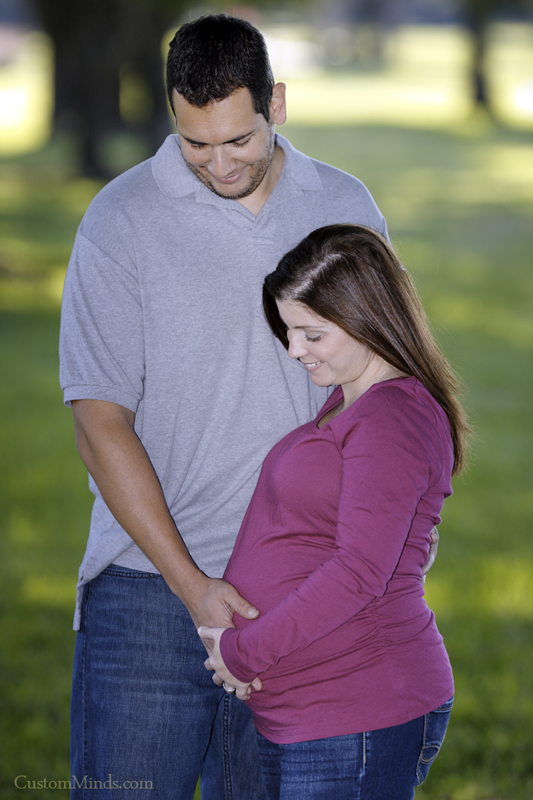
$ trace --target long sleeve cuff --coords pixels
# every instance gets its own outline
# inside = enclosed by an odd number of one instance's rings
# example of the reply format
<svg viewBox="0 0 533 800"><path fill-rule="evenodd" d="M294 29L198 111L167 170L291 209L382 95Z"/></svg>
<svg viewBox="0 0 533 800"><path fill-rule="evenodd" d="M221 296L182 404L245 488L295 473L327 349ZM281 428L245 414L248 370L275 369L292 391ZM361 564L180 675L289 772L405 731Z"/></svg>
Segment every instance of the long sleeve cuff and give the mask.
<svg viewBox="0 0 533 800"><path fill-rule="evenodd" d="M244 659L239 651L239 635L240 631L231 628L225 630L220 641L220 648L222 657L226 666L234 677L243 682L249 683L257 676L257 672L251 671L246 665Z"/></svg>

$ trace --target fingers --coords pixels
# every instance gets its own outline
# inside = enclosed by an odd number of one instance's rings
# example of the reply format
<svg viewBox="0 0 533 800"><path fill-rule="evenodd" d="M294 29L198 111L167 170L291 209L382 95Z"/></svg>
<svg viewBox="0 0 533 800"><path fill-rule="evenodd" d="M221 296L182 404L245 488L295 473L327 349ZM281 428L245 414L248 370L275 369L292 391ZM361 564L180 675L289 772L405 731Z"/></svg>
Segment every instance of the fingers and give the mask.
<svg viewBox="0 0 533 800"><path fill-rule="evenodd" d="M203 662L206 669L214 672L212 679L217 686L222 686L226 692L236 695L240 700L246 700L250 698L252 691L252 687L256 692L262 689L262 681L257 677L250 683L243 683L232 676L226 667L219 651L219 642L224 629L220 628L211 628L204 625L198 627L197 631L209 654L208 658Z"/></svg>
<svg viewBox="0 0 533 800"><path fill-rule="evenodd" d="M250 699L252 692L252 688L256 691L260 691L262 687L262 683L259 678L255 678L251 684L244 684L240 683L234 685L228 681L225 681L215 672L212 678L213 682L218 686L223 688L229 694L235 694L237 698L244 701Z"/></svg>
<svg viewBox="0 0 533 800"><path fill-rule="evenodd" d="M244 618L253 619L259 615L259 611L244 599L232 585L221 579L212 578L208 580L207 586L202 596L196 599L195 604L188 607L192 618L201 629L205 627L218 628L234 627L233 616L235 612ZM201 636L208 635L201 632Z"/></svg>
<svg viewBox="0 0 533 800"><path fill-rule="evenodd" d="M253 619L259 616L259 611L249 603L233 588L233 592L228 596L227 601L231 608L241 616L245 618Z"/></svg>
<svg viewBox="0 0 533 800"><path fill-rule="evenodd" d="M439 539L439 535L437 529L434 527L431 532L431 540L428 558L427 562L424 566L422 571L423 577L423 582L425 582L425 577L429 571L432 567L436 559L438 547Z"/></svg>

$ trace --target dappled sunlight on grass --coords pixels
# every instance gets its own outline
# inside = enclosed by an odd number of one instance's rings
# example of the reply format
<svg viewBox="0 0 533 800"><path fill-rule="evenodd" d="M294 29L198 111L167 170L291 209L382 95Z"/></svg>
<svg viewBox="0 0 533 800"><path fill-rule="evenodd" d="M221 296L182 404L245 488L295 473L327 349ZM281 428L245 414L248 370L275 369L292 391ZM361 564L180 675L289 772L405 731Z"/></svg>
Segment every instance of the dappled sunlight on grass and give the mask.
<svg viewBox="0 0 533 800"><path fill-rule="evenodd" d="M101 186L100 182L83 179L65 181L59 170L59 176L53 177L44 170L44 174L10 169L0 182L0 309L59 308L65 273L77 225L91 200Z"/></svg>
<svg viewBox="0 0 533 800"><path fill-rule="evenodd" d="M533 791L533 780L530 768L532 753L530 734L533 705L529 654L533 632L533 602L531 596L533 569L530 559L523 559L506 553L486 555L491 548L490 531L486 529L486 536L478 541L474 557L468 555L468 549L458 553L452 567L446 565L446 538L443 543L442 563L437 562L427 581L427 598L443 634L454 669L456 688L454 708L442 755L433 768L427 786L417 792L417 798L436 800L462 800L467 797L477 800L503 800L530 799ZM502 529L502 536L509 543L514 537Z"/></svg>
<svg viewBox="0 0 533 800"><path fill-rule="evenodd" d="M48 37L38 32L32 32L21 37L14 60L0 66L0 155L14 155L36 149L43 146L49 138L51 131L52 93L52 51Z"/></svg>
<svg viewBox="0 0 533 800"><path fill-rule="evenodd" d="M13 509L9 519L4 524L3 534L6 538L11 540L11 546L14 547L24 548L36 545L43 534L43 530L34 517L30 515L20 507ZM7 487L10 494L14 494L13 487Z"/></svg>
<svg viewBox="0 0 533 800"><path fill-rule="evenodd" d="M482 140L477 143L477 152L471 153L468 164L457 164L451 167L436 160L433 166L399 166L390 177L390 192L393 199L397 197L403 208L398 210L406 221L420 217L419 211L430 203L454 205L454 217L465 207L465 212L470 213L469 206L497 205L512 203L531 202L533 198L533 142L512 147L495 142L486 142Z"/></svg>
<svg viewBox="0 0 533 800"><path fill-rule="evenodd" d="M520 558L512 554L503 553L487 556L481 551L475 565L475 569L468 576L463 569L459 569L457 577L451 574L443 575L437 564L433 573L427 578L426 593L427 603L437 616L449 617L450 611L456 604L457 591L460 590L465 608L476 618L479 614L489 617L494 616L533 622L533 561Z"/></svg>
<svg viewBox="0 0 533 800"><path fill-rule="evenodd" d="M52 267L43 278L31 276L27 279L11 276L6 280L0 279L0 308L24 311L24 310L57 308L60 306L66 270L66 266Z"/></svg>
<svg viewBox="0 0 533 800"><path fill-rule="evenodd" d="M520 349L533 349L533 318L530 311L521 313L513 308L508 308L496 305L489 305L484 298L464 297L456 293L441 294L431 299L430 312L435 321L458 330L474 330L487 336L502 340Z"/></svg>
<svg viewBox="0 0 533 800"><path fill-rule="evenodd" d="M278 73L277 78L287 82L291 122L322 125L334 125L358 123L404 125L411 127L448 127L466 120L473 114L472 89L469 69L472 57L473 43L465 29L455 26L418 26L402 26L385 34L384 66L380 69L331 73L314 73L307 78L295 78ZM491 101L505 123L527 128L533 128L533 25L500 23L491 27L489 40L492 46L486 60Z"/></svg>
<svg viewBox="0 0 533 800"><path fill-rule="evenodd" d="M529 201L533 200L533 160L532 156L533 144L521 146L509 147L503 146L490 153L486 159L485 168L488 177L498 182L502 194L498 195L500 199L521 199Z"/></svg>
<svg viewBox="0 0 533 800"><path fill-rule="evenodd" d="M468 81L468 64L470 53L470 41L461 28L417 26L403 28L388 34L385 52L385 67L380 70L339 74L319 74L307 79L287 79L290 118L293 123L320 124L346 124L363 123L417 126L446 126L465 119L471 111Z"/></svg>
<svg viewBox="0 0 533 800"><path fill-rule="evenodd" d="M21 598L25 601L32 603L63 607L68 611L72 612L73 605L75 598L75 592L71 576L60 578L45 577L34 575L30 575L23 582L21 586Z"/></svg>
<svg viewBox="0 0 533 800"><path fill-rule="evenodd" d="M464 120L472 109L463 91L461 97L454 86L436 87L430 77L420 78L415 82L399 76L395 82L388 75L369 75L319 76L313 79L298 80L294 79L287 81L291 123L299 124L334 125L367 123L378 124L405 125L409 127L448 127L451 123Z"/></svg>
<svg viewBox="0 0 533 800"><path fill-rule="evenodd" d="M533 24L505 23L493 27L489 40L492 56L487 66L490 80L494 92L497 111L506 120L512 121L519 126L530 127L533 123Z"/></svg>
<svg viewBox="0 0 533 800"><path fill-rule="evenodd" d="M479 590L478 598L479 606L488 613L505 618L511 617L533 621L533 562L507 556L499 556L490 558L482 558L479 567Z"/></svg>

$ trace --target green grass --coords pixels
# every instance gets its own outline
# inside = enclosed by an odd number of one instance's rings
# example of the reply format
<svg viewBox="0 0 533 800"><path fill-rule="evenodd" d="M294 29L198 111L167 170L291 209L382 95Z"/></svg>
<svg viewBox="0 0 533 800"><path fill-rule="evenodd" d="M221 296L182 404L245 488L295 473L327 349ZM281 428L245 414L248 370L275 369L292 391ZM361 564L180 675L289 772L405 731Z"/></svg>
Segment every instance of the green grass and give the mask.
<svg viewBox="0 0 533 800"><path fill-rule="evenodd" d="M467 385L466 400L477 434L470 471L455 483L455 494L445 505L438 561L427 581L427 595L447 644L457 679L456 703L445 746L417 800L528 800L533 794L533 566L530 522L532 517L533 275L531 260L533 193L533 145L528 135L501 130L480 119L450 132L370 127L351 128L287 127L285 132L297 147L359 176L370 188L388 220L390 234L417 283L438 338ZM2 797L16 798L13 778L63 780L68 777L68 704L73 637L71 626L76 571L84 549L90 506L86 475L75 451L70 412L63 408L57 382L58 288L78 220L97 186L71 178L59 152L53 151L7 163L0 195L0 360L1 514L0 605L2 617ZM25 790L24 797L65 797L60 790Z"/></svg>

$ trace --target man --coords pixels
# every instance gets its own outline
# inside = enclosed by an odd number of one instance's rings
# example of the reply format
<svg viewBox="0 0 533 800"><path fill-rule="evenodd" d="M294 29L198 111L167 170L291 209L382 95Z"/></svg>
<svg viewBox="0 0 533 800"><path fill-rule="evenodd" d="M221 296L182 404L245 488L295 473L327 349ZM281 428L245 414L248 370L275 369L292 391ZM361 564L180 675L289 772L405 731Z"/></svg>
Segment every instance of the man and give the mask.
<svg viewBox="0 0 533 800"><path fill-rule="evenodd" d="M200 772L204 800L262 798L250 715L245 705L216 686L203 666L205 655L195 628L231 626L234 612L253 618L258 613L221 577L267 451L287 432L315 415L326 396L272 338L261 312L261 283L283 254L314 228L337 222L361 223L386 234L386 223L365 187L355 178L304 156L273 130L285 121L285 85L274 84L263 37L248 23L222 15L205 17L181 27L170 46L166 80L179 134L168 138L154 157L111 182L94 200L80 226L66 279L61 328L61 380L66 403L72 405L78 449L89 472L95 499L88 546L80 571L72 709L72 752L73 796L82 798L84 775L98 787L91 797L132 797L133 789L150 783L158 800L191 798Z"/></svg>

